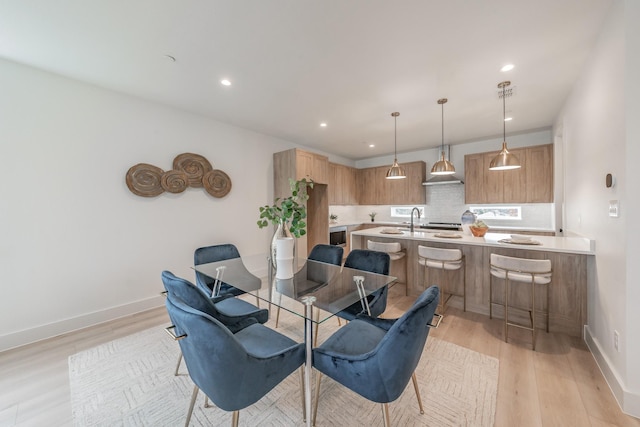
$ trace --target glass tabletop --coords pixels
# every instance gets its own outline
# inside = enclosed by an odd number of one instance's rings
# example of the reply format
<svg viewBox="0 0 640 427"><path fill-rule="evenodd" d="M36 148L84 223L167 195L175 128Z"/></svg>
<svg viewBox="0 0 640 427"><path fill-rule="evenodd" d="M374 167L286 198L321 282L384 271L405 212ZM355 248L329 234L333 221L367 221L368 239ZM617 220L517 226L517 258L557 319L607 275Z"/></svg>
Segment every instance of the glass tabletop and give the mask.
<svg viewBox="0 0 640 427"><path fill-rule="evenodd" d="M264 277L259 278L248 270L240 257L222 261L197 265L192 267L198 272L214 279L218 278L221 281L253 295L266 302L280 307L301 317L305 317L305 301L310 300L314 307L321 309L318 316L310 320L320 323L349 306L361 300L361 296L366 296L387 285L397 278L391 276L383 275L310 260L298 260L298 269L292 278L286 279Z"/></svg>

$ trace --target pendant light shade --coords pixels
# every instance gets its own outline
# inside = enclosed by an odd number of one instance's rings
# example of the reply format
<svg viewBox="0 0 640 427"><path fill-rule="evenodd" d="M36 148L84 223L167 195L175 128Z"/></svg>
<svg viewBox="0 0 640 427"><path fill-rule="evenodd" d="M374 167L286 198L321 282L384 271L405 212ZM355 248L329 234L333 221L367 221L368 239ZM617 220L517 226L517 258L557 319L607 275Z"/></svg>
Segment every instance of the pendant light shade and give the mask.
<svg viewBox="0 0 640 427"><path fill-rule="evenodd" d="M436 102L441 105L442 109L442 135L441 152L441 156L440 160L436 162L433 166L431 170L431 175L451 175L455 173L455 168L452 163L445 159L444 144L444 104L448 101L445 97Z"/></svg>
<svg viewBox="0 0 640 427"><path fill-rule="evenodd" d="M516 169L521 167L519 160L516 156L508 151L506 139L506 111L505 107L506 87L510 85L510 81L505 81L498 84L498 88L502 88L503 110L503 139L502 148L499 154L491 160L489 170L505 170Z"/></svg>
<svg viewBox="0 0 640 427"><path fill-rule="evenodd" d="M398 112L394 112L390 115L394 118L394 160L392 165L388 171L387 170L386 179L402 179L406 178L405 172L400 166L397 161L397 126L396 122L398 117L400 113Z"/></svg>

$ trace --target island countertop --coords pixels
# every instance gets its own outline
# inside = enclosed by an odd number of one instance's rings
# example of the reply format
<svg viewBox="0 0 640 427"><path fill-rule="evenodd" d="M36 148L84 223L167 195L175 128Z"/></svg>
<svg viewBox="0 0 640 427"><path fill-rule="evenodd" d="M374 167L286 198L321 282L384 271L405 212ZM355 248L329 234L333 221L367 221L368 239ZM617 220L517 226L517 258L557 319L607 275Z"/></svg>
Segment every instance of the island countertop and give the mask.
<svg viewBox="0 0 640 427"><path fill-rule="evenodd" d="M351 232L352 236L384 237L401 240L401 239L459 244L466 245L489 246L511 249L523 249L535 251L556 252L578 254L595 255L595 241L587 238L579 237L563 237L536 235L527 235L533 240L541 244L519 244L505 243L504 241L510 239L510 234L495 233L487 232L484 237L477 237L466 235L461 231L454 233L462 237L455 238L449 237L439 237L448 234L440 230L422 230L411 232L407 229L392 227L376 227ZM386 233L397 229L398 234Z"/></svg>

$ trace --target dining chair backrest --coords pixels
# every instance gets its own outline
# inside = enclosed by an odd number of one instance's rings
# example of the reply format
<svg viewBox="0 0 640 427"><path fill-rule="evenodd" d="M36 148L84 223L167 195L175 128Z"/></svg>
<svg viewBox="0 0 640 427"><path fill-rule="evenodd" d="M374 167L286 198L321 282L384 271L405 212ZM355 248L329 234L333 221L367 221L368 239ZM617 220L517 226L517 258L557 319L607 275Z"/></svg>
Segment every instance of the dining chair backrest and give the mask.
<svg viewBox="0 0 640 427"><path fill-rule="evenodd" d="M324 244L316 244L312 249L308 256L308 259L334 265L341 265L343 256L344 250L341 246Z"/></svg>
<svg viewBox="0 0 640 427"><path fill-rule="evenodd" d="M240 258L240 253L234 244L219 244L196 249L194 253L194 265L199 265L207 263L216 262L232 259ZM206 293L211 296L215 279L196 271L196 285ZM219 294L230 293L237 296L246 293L228 284L223 282Z"/></svg>
<svg viewBox="0 0 640 427"><path fill-rule="evenodd" d="M350 252L345 261L344 266L350 268L366 271L379 274L388 275L390 266L390 256L386 253L377 251L361 249L355 249Z"/></svg>
<svg viewBox="0 0 640 427"><path fill-rule="evenodd" d="M197 310L220 320L225 323L224 316L219 312L211 299L200 289L187 280L176 276L169 271L163 271L161 275L164 287L169 296L177 297L189 306Z"/></svg>

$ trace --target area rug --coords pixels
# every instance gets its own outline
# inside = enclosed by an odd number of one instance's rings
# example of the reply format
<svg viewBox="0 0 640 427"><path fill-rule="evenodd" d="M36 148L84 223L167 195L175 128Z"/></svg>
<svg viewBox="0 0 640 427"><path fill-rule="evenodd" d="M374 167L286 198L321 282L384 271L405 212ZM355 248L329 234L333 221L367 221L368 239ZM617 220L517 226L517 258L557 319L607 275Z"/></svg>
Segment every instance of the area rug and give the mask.
<svg viewBox="0 0 640 427"><path fill-rule="evenodd" d="M70 356L69 371L73 422L77 426L179 426L184 424L193 386L183 363L178 376L173 375L180 347L158 326ZM499 365L499 360L430 336L416 372L421 392L425 411L421 416L413 387L410 382L400 398L389 405L392 426L493 426L495 413ZM383 426L381 406L363 398L330 379L323 377L317 420L317 426ZM258 402L240 412L240 426L290 426L303 425L299 373L294 373ZM204 408L204 395L200 391L191 421L192 426L208 426L231 425L231 414L214 407ZM300 319L283 311L278 330L300 341L303 326ZM329 335L339 326L331 319L322 324L320 340ZM275 326L270 319L268 326Z"/></svg>

